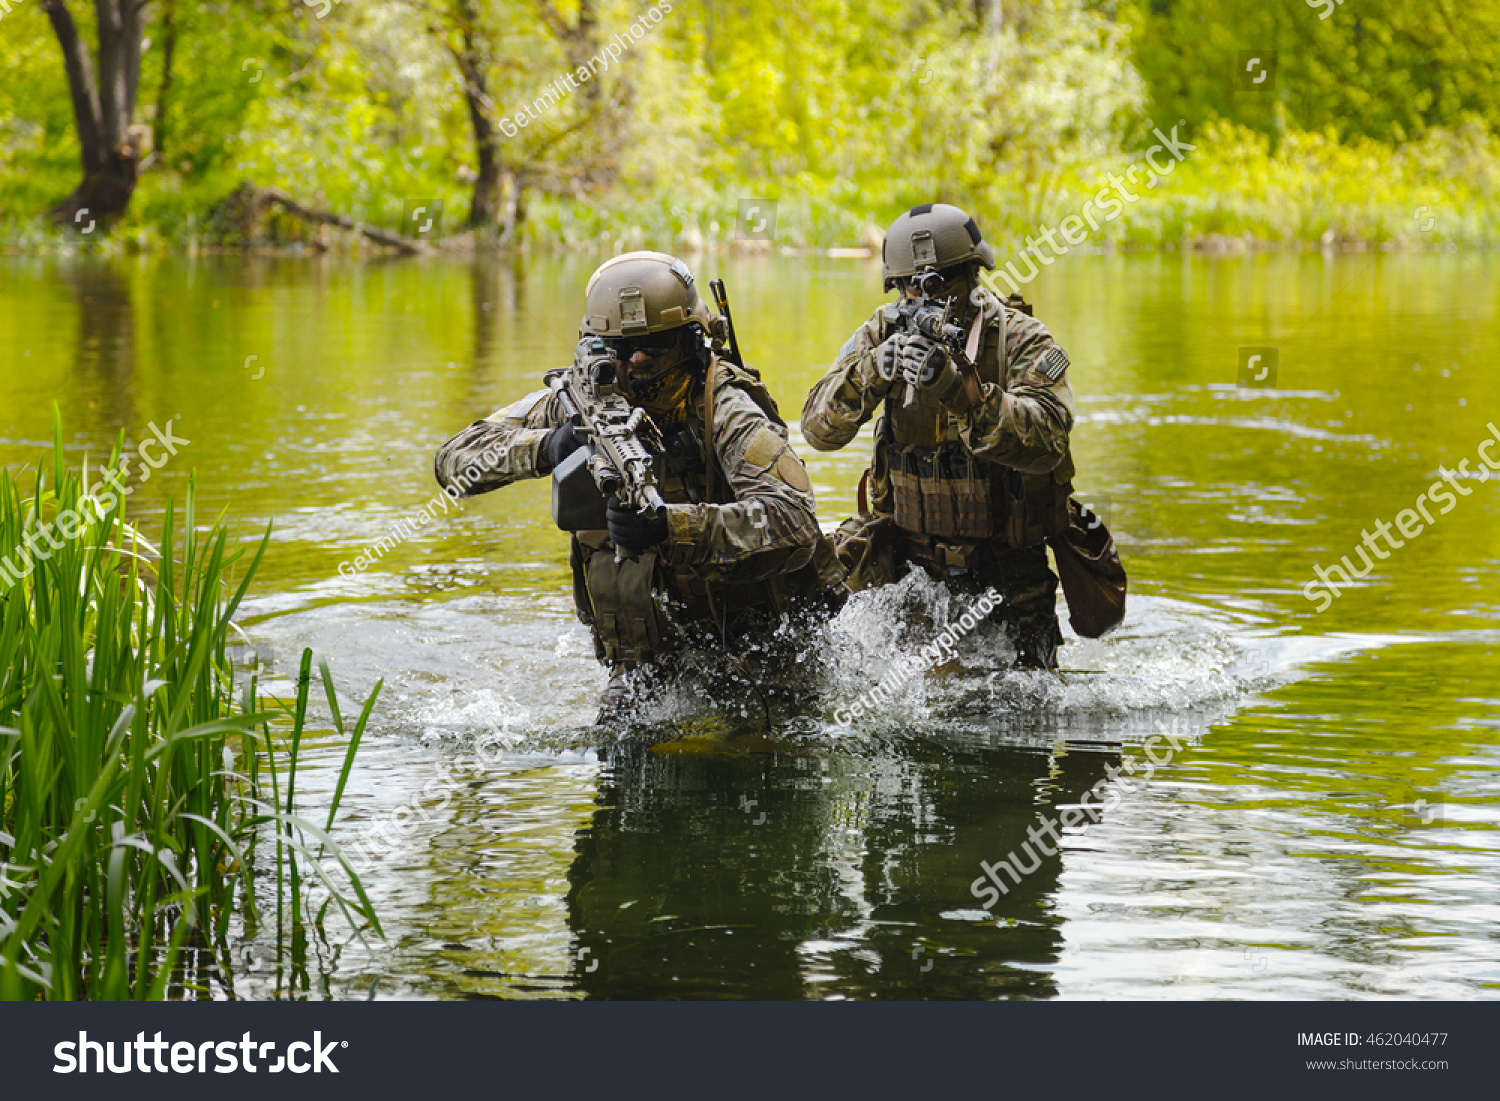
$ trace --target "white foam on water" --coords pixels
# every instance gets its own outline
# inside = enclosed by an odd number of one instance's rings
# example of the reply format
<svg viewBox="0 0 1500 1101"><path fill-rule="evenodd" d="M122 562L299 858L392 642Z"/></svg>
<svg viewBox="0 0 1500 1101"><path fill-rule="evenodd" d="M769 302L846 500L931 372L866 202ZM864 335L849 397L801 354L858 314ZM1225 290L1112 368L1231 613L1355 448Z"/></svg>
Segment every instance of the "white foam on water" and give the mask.
<svg viewBox="0 0 1500 1101"><path fill-rule="evenodd" d="M976 604L976 596L956 593L916 569L894 585L855 594L831 621L812 627L780 689L764 681L775 726L780 734L848 742L895 735L990 732L1042 743L1060 738L1114 742L1147 736L1179 716L1198 729L1293 678L1313 663L1411 638L1277 635L1260 616L1132 593L1126 623L1102 640L1081 639L1065 627L1060 674L1012 669L1014 649L997 611L955 641L957 660L935 665L922 652ZM437 742L493 743L512 751L555 751L605 743L629 732L597 730L593 724L606 675L594 658L592 641L561 600L475 594L439 603L387 602L328 606L274 618L249 629L255 646L274 655L269 683L289 690L302 645L329 656L348 709L356 710L365 686L382 677L386 683L371 733ZM762 708L754 687L729 670L722 650L711 647L674 654L669 681L639 717L636 733L710 721L738 731L762 725ZM782 688L809 688L793 703Z"/></svg>

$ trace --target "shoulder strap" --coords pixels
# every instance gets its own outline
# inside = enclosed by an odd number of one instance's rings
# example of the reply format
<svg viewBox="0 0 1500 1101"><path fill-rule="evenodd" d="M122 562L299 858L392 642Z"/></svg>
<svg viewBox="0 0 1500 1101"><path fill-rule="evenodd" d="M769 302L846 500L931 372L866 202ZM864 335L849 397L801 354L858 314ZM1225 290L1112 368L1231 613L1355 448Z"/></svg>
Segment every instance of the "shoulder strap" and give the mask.
<svg viewBox="0 0 1500 1101"><path fill-rule="evenodd" d="M976 313L967 338L965 353L970 363L976 363L985 322L984 311L980 308Z"/></svg>
<svg viewBox="0 0 1500 1101"><path fill-rule="evenodd" d="M706 487L705 500L712 501L716 498L715 476L717 470L715 440L713 428L714 420L713 411L716 376L717 356L710 356L706 376L703 412L705 461L705 479Z"/></svg>

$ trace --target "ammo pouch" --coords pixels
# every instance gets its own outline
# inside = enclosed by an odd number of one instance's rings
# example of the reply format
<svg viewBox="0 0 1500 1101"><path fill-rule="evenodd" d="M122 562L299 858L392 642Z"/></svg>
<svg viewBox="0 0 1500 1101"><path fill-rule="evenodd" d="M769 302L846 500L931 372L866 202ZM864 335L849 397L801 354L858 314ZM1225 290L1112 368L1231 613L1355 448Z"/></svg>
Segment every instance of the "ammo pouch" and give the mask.
<svg viewBox="0 0 1500 1101"><path fill-rule="evenodd" d="M653 550L617 562L611 549L581 549L584 594L587 598L594 637L601 659L609 663L649 661L662 647L666 625L651 589L658 556Z"/></svg>
<svg viewBox="0 0 1500 1101"><path fill-rule="evenodd" d="M895 523L905 530L939 537L988 538L995 534L995 511L991 481L993 467L976 460L960 447L946 447L932 450L888 444L888 454Z"/></svg>
<svg viewBox="0 0 1500 1101"><path fill-rule="evenodd" d="M1074 465L1070 453L1052 472L1028 474L1012 469L1007 470L1001 483L1006 493L1004 532L1007 544L1016 548L1031 547L1067 531Z"/></svg>

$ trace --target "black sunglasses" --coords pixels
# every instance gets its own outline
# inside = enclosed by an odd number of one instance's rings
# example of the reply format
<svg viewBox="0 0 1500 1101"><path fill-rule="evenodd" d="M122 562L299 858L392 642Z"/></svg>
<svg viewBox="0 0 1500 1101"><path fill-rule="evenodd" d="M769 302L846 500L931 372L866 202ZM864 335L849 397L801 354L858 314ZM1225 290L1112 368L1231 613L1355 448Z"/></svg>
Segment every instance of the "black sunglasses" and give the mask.
<svg viewBox="0 0 1500 1101"><path fill-rule="evenodd" d="M651 358L657 358L672 352L677 346L677 338L669 334L657 334L645 337L617 339L607 342L610 349L619 360L628 361L637 351Z"/></svg>

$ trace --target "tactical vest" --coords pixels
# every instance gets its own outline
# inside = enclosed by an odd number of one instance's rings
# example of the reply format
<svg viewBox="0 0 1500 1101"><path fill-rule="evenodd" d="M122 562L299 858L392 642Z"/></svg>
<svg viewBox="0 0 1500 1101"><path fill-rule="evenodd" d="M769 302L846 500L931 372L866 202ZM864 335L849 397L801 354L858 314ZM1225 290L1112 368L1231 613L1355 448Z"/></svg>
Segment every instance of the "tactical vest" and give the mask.
<svg viewBox="0 0 1500 1101"><path fill-rule="evenodd" d="M600 661L634 663L650 660L681 642L681 621L713 623L716 618L755 607L783 616L798 602L824 596L843 574L831 543L825 536L799 566L765 580L741 584L707 583L690 572L665 566L653 551L617 563L604 531L574 534L571 557L575 603L581 620L590 627ZM659 490L668 504L695 503L728 504L736 500L727 477L714 463L711 441L705 442L702 416L688 418L683 427L668 436L657 462ZM774 399L756 371L719 360L713 365L716 378L745 392L771 421L785 428ZM669 604L673 615L668 616L661 602Z"/></svg>
<svg viewBox="0 0 1500 1101"><path fill-rule="evenodd" d="M1074 466L1070 451L1050 473L1028 473L976 458L960 443L958 418L927 391L899 386L886 399L877 424L873 474L876 487L889 485L889 498L872 501L876 510L893 514L897 526L911 535L938 540L997 542L1007 548L1031 547L1066 529ZM1003 307L997 316L985 320L974 361L981 380L1007 390L1004 356L1006 329ZM1013 295L1008 305L1030 313L1030 308Z"/></svg>

